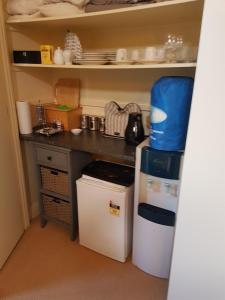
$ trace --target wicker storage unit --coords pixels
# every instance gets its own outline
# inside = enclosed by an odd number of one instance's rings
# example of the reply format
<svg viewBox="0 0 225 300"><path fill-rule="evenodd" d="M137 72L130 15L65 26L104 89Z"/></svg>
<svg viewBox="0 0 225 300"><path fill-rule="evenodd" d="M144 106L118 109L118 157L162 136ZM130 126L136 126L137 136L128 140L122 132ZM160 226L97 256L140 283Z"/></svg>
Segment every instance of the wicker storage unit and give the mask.
<svg viewBox="0 0 225 300"><path fill-rule="evenodd" d="M40 223L41 227L45 227L48 221L53 222L55 221L63 224L70 229L70 234L71 240L77 239L78 229L77 202L76 186L75 182L81 175L82 170L92 159L90 154L83 152L70 150L72 149L47 144L48 141L53 139L49 138L43 143L33 143L35 154L38 172L37 172L39 188L39 193Z"/></svg>
<svg viewBox="0 0 225 300"><path fill-rule="evenodd" d="M71 203L68 201L67 201L57 198L50 196L44 195L43 193L42 197L44 212L44 214L48 217L52 217L56 219L64 222L68 224L71 224L72 218Z"/></svg>
<svg viewBox="0 0 225 300"><path fill-rule="evenodd" d="M41 166L40 168L41 172L41 176L42 184L43 188L50 191L66 196L69 196L70 191L69 190L69 181L68 174L62 171L61 171L54 169Z"/></svg>

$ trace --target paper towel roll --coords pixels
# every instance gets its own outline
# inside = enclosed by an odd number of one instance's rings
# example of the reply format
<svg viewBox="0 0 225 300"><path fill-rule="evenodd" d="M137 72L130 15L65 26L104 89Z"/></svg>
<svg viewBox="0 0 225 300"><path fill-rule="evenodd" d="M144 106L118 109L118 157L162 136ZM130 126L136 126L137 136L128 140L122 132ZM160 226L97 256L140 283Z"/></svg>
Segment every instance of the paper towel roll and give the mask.
<svg viewBox="0 0 225 300"><path fill-rule="evenodd" d="M31 134L32 132L32 126L31 117L30 106L28 102L24 101L17 101L16 103L18 120L19 126L19 130L21 134Z"/></svg>

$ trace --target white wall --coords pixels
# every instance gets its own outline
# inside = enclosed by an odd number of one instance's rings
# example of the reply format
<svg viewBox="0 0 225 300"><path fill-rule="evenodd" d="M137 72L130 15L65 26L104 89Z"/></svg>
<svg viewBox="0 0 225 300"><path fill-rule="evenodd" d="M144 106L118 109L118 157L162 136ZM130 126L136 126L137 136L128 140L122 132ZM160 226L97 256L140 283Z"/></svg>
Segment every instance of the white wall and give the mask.
<svg viewBox="0 0 225 300"><path fill-rule="evenodd" d="M199 54L198 66L196 74L195 89L193 100L186 150L181 189L174 248L168 295L168 300L225 300L225 294L225 148L224 144L225 136L225 31L225 0L205 0L205 5Z"/></svg>

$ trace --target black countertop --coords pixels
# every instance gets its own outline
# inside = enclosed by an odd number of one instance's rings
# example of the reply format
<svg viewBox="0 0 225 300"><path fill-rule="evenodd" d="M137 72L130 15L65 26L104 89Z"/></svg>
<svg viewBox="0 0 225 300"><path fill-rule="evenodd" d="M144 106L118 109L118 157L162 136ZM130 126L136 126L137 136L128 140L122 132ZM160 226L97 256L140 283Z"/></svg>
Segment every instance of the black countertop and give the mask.
<svg viewBox="0 0 225 300"><path fill-rule="evenodd" d="M40 134L22 135L20 136L21 140L29 141L51 145L69 149L74 150L82 151L98 155L109 156L113 158L125 161L131 165L134 165L135 161L135 146L129 145L123 140L112 138L114 137L105 137L100 133L96 131L83 130L81 134L76 136L69 132L65 132L56 134L48 137Z"/></svg>

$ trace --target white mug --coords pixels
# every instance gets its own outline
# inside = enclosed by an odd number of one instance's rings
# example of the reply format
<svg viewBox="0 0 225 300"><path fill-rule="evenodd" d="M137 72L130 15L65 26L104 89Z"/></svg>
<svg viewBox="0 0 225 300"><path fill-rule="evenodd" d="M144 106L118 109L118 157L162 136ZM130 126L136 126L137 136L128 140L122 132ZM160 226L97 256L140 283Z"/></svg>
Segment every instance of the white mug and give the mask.
<svg viewBox="0 0 225 300"><path fill-rule="evenodd" d="M123 48L119 48L118 50L117 48L116 55L116 61L126 61L127 59L127 49Z"/></svg>
<svg viewBox="0 0 225 300"><path fill-rule="evenodd" d="M137 62L139 60L140 56L139 50L135 49L136 50L132 50L131 55L131 60L135 62Z"/></svg>
<svg viewBox="0 0 225 300"><path fill-rule="evenodd" d="M180 52L178 56L179 56L178 59L184 62L191 62L196 61L197 57L197 51L198 51L197 47L195 47L184 45L180 50Z"/></svg>
<svg viewBox="0 0 225 300"><path fill-rule="evenodd" d="M156 47L146 47L144 53L144 60L148 61L152 61L155 60L156 55L156 51L157 51Z"/></svg>
<svg viewBox="0 0 225 300"><path fill-rule="evenodd" d="M156 52L155 59L157 61L164 61L165 59L165 48L162 46L160 46L156 48Z"/></svg>

